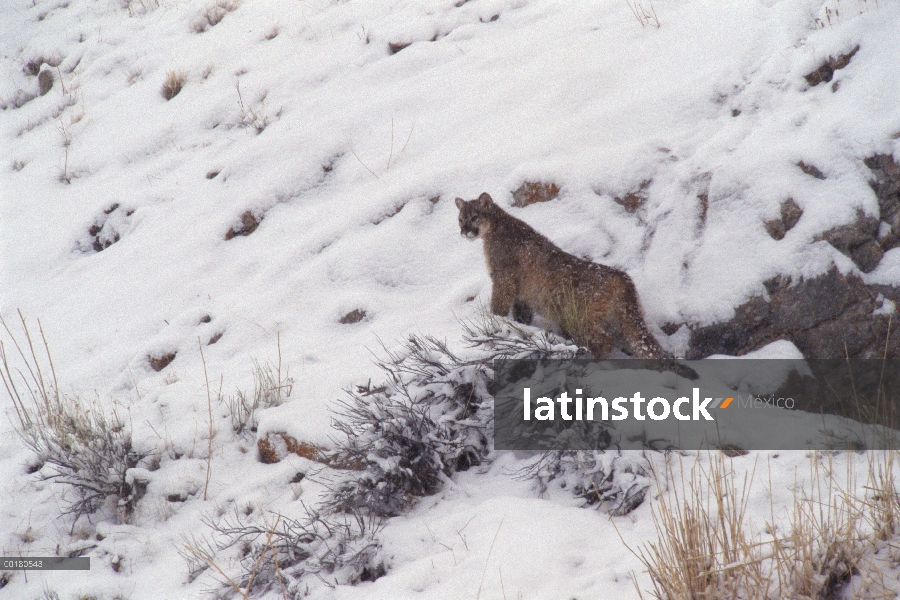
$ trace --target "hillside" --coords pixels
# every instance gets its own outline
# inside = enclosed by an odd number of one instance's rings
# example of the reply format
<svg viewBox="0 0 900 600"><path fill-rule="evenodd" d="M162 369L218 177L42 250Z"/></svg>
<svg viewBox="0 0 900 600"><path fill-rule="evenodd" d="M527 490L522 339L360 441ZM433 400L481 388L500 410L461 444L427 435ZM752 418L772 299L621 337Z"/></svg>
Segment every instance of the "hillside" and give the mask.
<svg viewBox="0 0 900 600"><path fill-rule="evenodd" d="M90 550L91 573L15 573L0 590L1 598L200 598L224 587L212 568L192 575L178 549L208 533L207 519L233 510L301 518L323 490L321 481L292 481L317 467L300 455L263 465L256 441L275 431L320 449L334 448L333 418L346 390L384 377L373 363L413 334L434 336L464 354L462 321L476 318L492 293L480 243L460 237L454 200L489 192L498 203L571 253L627 271L635 281L651 330L666 348L681 355L742 354L763 348L763 357L795 357L864 322L867 330L854 354L885 347L900 280L900 127L900 5L884 0L760 0L737 2L674 0L642 1L453 0L360 2L247 0L17 0L0 5L0 314L10 329L2 339L14 373L20 362L11 339L23 340L20 309L44 361L38 319L61 391L120 413L141 461L147 492L126 519L113 503L91 517L64 515L65 487L46 481L19 436L13 402L0 393L0 556ZM555 487L541 495L534 482L513 476L523 457L494 452L477 468L458 473L380 530L378 554L387 572L373 581L329 587L313 576L302 582L316 598L632 598L651 584L642 562L626 549L657 538L648 501L625 517L611 517ZM771 281L812 281L836 276L864 299L810 327L746 331L750 304L783 297ZM738 474L769 464L769 488L753 491L759 516L792 504L790 489L808 477L806 456L759 454L734 459ZM227 397L253 390L255 373L275 373L280 405L258 411L258 431L234 432ZM526 190L552 190L549 200L516 207ZM221 554L222 569L235 574L237 554Z"/></svg>

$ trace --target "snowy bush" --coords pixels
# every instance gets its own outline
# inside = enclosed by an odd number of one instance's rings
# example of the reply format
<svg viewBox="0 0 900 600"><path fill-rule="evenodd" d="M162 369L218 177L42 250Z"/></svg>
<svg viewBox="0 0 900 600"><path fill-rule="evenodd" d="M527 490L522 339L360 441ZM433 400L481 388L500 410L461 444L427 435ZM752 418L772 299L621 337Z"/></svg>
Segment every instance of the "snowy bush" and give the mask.
<svg viewBox="0 0 900 600"><path fill-rule="evenodd" d="M214 568L224 579L223 583L235 593L245 598L261 596L270 590L277 590L283 597L302 598L308 589L302 578L307 574L316 576L327 585L347 584L362 581L373 581L384 574L384 565L376 559L380 544L376 537L383 525L383 520L356 510L341 514L326 514L307 508L308 515L300 520L278 515L260 525L239 512L223 518L205 522L213 530L214 540L189 540L183 553L193 564ZM241 574L235 578L227 576L217 564L214 553L236 548L240 555Z"/></svg>
<svg viewBox="0 0 900 600"><path fill-rule="evenodd" d="M642 452L634 451L551 451L540 454L535 460L520 471L520 476L536 480L542 493L553 487L565 490L584 500L585 505L598 505L614 516L628 514L644 502L651 480L651 471L649 463Z"/></svg>
<svg viewBox="0 0 900 600"><path fill-rule="evenodd" d="M24 343L20 344L4 321L0 320L28 375L10 365L4 344L0 342L0 376L16 411L19 436L36 456L38 463L33 468L43 479L65 483L74 493L67 510L77 517L95 512L110 498L115 499L120 519L130 515L142 491L128 475L128 470L136 466L143 456L132 448L130 431L115 412L107 413L95 402L89 402L77 396L61 395L42 329L41 334L49 370L42 366L23 317Z"/></svg>
<svg viewBox="0 0 900 600"><path fill-rule="evenodd" d="M437 493L445 477L480 463L488 448L488 431L492 414L492 399L488 390L492 373L484 360L468 361L461 359L449 350L444 342L429 336L411 336L399 352L387 352L387 358L377 363L387 376L385 382L377 387L368 384L349 391L347 399L341 402L335 428L345 434L346 438L338 441L338 450L330 457L332 464L351 467L332 483L332 494L328 501L332 510L341 512L358 508L380 516L394 516L404 511L419 497Z"/></svg>
<svg viewBox="0 0 900 600"><path fill-rule="evenodd" d="M410 336L399 351L392 352L385 349L386 358L376 363L386 375L383 383L375 388L370 383L348 391L348 398L342 401L335 428L346 435L337 442L338 448L330 458L332 464L350 467L332 481L328 503L332 510L362 509L381 516L399 515L420 497L437 493L446 477L479 464L490 449L493 420L493 361L500 359L574 358L587 352L546 331L518 325L485 313L479 321L464 323L463 342L474 351L474 358L463 359L449 349L446 343L430 336Z"/></svg>
<svg viewBox="0 0 900 600"><path fill-rule="evenodd" d="M216 542L188 545L194 571L213 565L234 593L254 595L278 588L282 594L302 595L298 580L309 573L333 586L378 578L385 570L377 534L386 518L404 513L421 497L435 494L454 473L480 464L491 450L493 361L499 359L571 359L587 356L587 351L547 332L485 314L477 321L463 323L463 342L469 349L467 359L450 349L446 342L430 336L412 335L395 351L384 349L385 358L375 361L385 377L377 386L370 382L347 391L347 397L340 401L334 427L343 434L325 460L331 468L319 476L327 488L321 504L300 521L281 515L268 516L262 525L244 514L207 522L215 533ZM538 481L542 491L553 485L582 497L587 505L602 505L614 514L627 514L643 501L649 482L645 459L638 453L544 452L521 473ZM229 578L215 564L214 549L242 548L242 576Z"/></svg>

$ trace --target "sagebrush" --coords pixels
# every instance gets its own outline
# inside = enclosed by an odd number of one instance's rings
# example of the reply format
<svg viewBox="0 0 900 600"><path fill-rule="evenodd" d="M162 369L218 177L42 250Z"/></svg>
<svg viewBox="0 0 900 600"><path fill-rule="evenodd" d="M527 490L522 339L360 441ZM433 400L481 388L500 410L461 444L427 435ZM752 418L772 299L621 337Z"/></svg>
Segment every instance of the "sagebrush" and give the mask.
<svg viewBox="0 0 900 600"><path fill-rule="evenodd" d="M133 449L130 428L117 412L105 410L97 401L87 400L79 396L61 393L52 360L43 330L38 324L44 355L40 357L24 317L19 313L23 333L16 337L1 317L0 322L21 365L18 369L11 364L4 342L0 339L0 377L13 404L17 420L17 432L27 447L34 453L36 462L30 469L44 479L65 484L73 494L68 500L68 511L77 517L95 512L110 499L115 500L119 519L127 519L143 491L140 484L130 479L127 473L145 456Z"/></svg>

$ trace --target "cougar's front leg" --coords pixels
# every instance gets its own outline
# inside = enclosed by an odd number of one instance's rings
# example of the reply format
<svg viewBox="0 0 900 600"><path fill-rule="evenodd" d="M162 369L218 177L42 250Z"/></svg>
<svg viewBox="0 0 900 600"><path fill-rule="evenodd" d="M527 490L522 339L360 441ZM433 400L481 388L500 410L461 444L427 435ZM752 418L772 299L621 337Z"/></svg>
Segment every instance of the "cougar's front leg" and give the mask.
<svg viewBox="0 0 900 600"><path fill-rule="evenodd" d="M492 275L492 283L491 312L496 315L504 316L508 316L512 308L516 293L515 285L505 277Z"/></svg>
<svg viewBox="0 0 900 600"><path fill-rule="evenodd" d="M512 313L512 317L514 321L527 325L531 325L533 318L533 310L527 303L521 300L515 300L513 304Z"/></svg>

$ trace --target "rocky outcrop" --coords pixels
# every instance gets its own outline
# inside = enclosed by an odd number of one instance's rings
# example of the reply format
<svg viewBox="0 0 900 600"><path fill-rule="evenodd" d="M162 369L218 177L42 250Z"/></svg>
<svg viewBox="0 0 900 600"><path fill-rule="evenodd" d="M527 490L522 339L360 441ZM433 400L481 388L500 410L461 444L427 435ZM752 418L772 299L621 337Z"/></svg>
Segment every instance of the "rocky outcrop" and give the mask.
<svg viewBox="0 0 900 600"><path fill-rule="evenodd" d="M889 336L891 302L900 303L900 287L865 285L858 275L843 275L835 268L817 277L797 282L780 277L764 282L769 298L757 296L737 308L734 317L729 321L695 329L687 358L702 358L711 354L743 355L775 340L786 339L791 340L807 358L872 358L885 356L900 357L900 331Z"/></svg>
<svg viewBox="0 0 900 600"><path fill-rule="evenodd" d="M862 271L868 273L875 269L883 256L885 251L877 240L879 225L879 219L858 212L856 220L851 223L836 227L822 234L818 239L825 240L842 253L851 258Z"/></svg>
<svg viewBox="0 0 900 600"><path fill-rule="evenodd" d="M877 154L865 160L865 164L872 172L872 178L870 184L878 199L880 214L880 223L878 235L878 242L885 251L900 246L900 166L891 155Z"/></svg>
<svg viewBox="0 0 900 600"><path fill-rule="evenodd" d="M870 184L878 199L879 217L868 216L860 212L853 223L837 227L822 234L820 238L827 241L844 254L850 257L863 272L871 272L878 264L886 251L900 246L900 186L900 164L896 163L891 155L878 154L865 160L866 164L872 172Z"/></svg>
<svg viewBox="0 0 900 600"><path fill-rule="evenodd" d="M768 298L758 296L737 307L734 318L728 321L694 329L687 358L700 358L713 354L743 355L777 339L787 339L793 342L806 358L900 358L900 330L892 334L891 329L898 329L892 314L900 299L900 287L881 285L866 285L857 274L844 275L833 267L828 273L801 281L793 281L789 278L777 277L764 283ZM866 159L865 163L872 173L870 184L878 200L879 216L875 217L860 212L854 222L834 228L821 234L817 239L826 241L851 259L864 274L875 269L887 251L900 246L900 166L891 155L879 154ZM765 222L766 231L777 241L802 218L803 212L794 200L789 198L782 203L780 218Z"/></svg>

